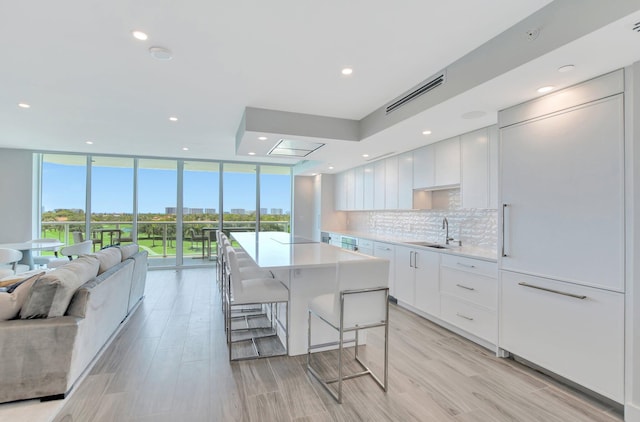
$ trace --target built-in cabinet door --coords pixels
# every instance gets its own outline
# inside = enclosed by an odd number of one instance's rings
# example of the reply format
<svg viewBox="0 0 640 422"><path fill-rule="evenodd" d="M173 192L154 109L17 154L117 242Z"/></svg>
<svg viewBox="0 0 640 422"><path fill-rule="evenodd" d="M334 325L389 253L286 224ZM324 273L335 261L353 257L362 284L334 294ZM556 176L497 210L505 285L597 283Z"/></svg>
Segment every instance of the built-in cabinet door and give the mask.
<svg viewBox="0 0 640 422"><path fill-rule="evenodd" d="M419 189L434 186L435 184L435 162L434 145L428 145L413 151L413 189Z"/></svg>
<svg viewBox="0 0 640 422"><path fill-rule="evenodd" d="M554 279L619 291L624 291L624 148L623 95L618 95L501 129L502 167L502 201L507 205L504 209L504 247L506 256L502 258L502 269L537 275Z"/></svg>
<svg viewBox="0 0 640 422"><path fill-rule="evenodd" d="M499 340L500 347L615 401L622 403L624 399L623 391L624 381L624 294L505 271L501 271L500 331Z"/></svg>
<svg viewBox="0 0 640 422"><path fill-rule="evenodd" d="M372 163L363 167L363 210L370 210L374 209L374 167Z"/></svg>
<svg viewBox="0 0 640 422"><path fill-rule="evenodd" d="M417 309L434 316L438 316L440 312L439 275L440 257L440 253L423 250L414 250L415 294L415 301L414 305Z"/></svg>
<svg viewBox="0 0 640 422"><path fill-rule="evenodd" d="M395 296L398 301L413 306L415 305L415 268L414 270L415 251L413 248L401 246L396 246L395 249L396 254L395 267Z"/></svg>
<svg viewBox="0 0 640 422"><path fill-rule="evenodd" d="M358 167L353 170L353 174L354 184L353 182L354 190L354 210L364 210L364 167Z"/></svg>
<svg viewBox="0 0 640 422"><path fill-rule="evenodd" d="M484 128L479 130L465 134L460 137L461 151L461 190L462 208L487 208L489 204L489 144L488 129Z"/></svg>
<svg viewBox="0 0 640 422"><path fill-rule="evenodd" d="M435 149L435 186L440 186L455 185L460 183L460 139L457 137L438 142L433 145Z"/></svg>
<svg viewBox="0 0 640 422"><path fill-rule="evenodd" d="M499 199L498 193L499 185L499 134L497 125L493 125L488 128L489 142L489 208L494 209L498 209Z"/></svg>
<svg viewBox="0 0 640 422"><path fill-rule="evenodd" d="M398 209L398 156L385 159L385 209L389 209L391 210Z"/></svg>
<svg viewBox="0 0 640 422"><path fill-rule="evenodd" d="M345 172L345 177L346 199L346 210L352 210L356 209L355 206L355 179L354 174L356 170L352 169Z"/></svg>
<svg viewBox="0 0 640 422"><path fill-rule="evenodd" d="M335 175L334 181L335 181L334 187L335 203L335 209L341 211L347 210L347 196L346 173L342 172Z"/></svg>
<svg viewBox="0 0 640 422"><path fill-rule="evenodd" d="M385 160L380 160L374 163L374 209L379 210L385 209Z"/></svg>
<svg viewBox="0 0 640 422"><path fill-rule="evenodd" d="M406 153L398 156L398 209L413 209L413 153Z"/></svg>
<svg viewBox="0 0 640 422"><path fill-rule="evenodd" d="M396 262L395 253L395 245L379 242L374 242L374 256L385 259L389 260L389 293L391 296L396 297L395 284L395 260Z"/></svg>

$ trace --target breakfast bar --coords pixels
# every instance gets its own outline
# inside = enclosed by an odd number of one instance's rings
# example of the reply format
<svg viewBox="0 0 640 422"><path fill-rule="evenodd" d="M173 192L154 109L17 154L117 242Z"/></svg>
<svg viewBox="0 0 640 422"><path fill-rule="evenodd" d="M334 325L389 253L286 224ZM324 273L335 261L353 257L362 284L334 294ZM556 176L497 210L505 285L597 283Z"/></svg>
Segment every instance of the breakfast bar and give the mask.
<svg viewBox="0 0 640 422"><path fill-rule="evenodd" d="M236 240L240 246L261 268L269 270L289 288L289 314L287 320L289 336L289 355L301 355L307 352L307 310L309 301L318 295L334 292L336 288L336 264L340 261L360 260L364 263L375 258L283 232L244 232L232 234L232 238ZM330 329L314 326L314 339L319 338L328 341L335 340L335 335ZM370 280L362 279L359 283L361 288L375 287Z"/></svg>

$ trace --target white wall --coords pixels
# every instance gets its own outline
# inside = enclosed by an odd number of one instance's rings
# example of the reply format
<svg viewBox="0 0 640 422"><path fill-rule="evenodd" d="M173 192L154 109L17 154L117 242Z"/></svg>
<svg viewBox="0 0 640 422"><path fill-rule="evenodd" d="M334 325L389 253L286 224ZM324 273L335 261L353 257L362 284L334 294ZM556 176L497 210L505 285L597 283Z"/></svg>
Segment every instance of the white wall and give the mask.
<svg viewBox="0 0 640 422"><path fill-rule="evenodd" d="M625 420L629 422L640 422L640 285L639 281L640 271L636 266L640 261L640 61L625 69L626 131L627 146L626 155L627 172L626 176L627 212L627 218L626 291L626 358L625 365L626 389Z"/></svg>
<svg viewBox="0 0 640 422"><path fill-rule="evenodd" d="M314 211L315 207L314 192L314 179L310 176L294 176L293 183L293 188L294 192L293 199L293 233L297 236L301 236L310 239L314 237Z"/></svg>
<svg viewBox="0 0 640 422"><path fill-rule="evenodd" d="M32 222L33 156L32 152L28 151L11 149L0 149L0 196L1 200L0 213L0 243L18 242L32 239Z"/></svg>

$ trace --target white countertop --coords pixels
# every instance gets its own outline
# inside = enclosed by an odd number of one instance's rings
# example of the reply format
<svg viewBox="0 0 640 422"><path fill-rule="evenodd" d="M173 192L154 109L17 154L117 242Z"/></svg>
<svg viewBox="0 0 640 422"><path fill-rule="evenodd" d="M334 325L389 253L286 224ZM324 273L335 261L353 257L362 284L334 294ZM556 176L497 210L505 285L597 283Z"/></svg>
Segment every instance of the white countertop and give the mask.
<svg viewBox="0 0 640 422"><path fill-rule="evenodd" d="M391 236L385 236L373 234L365 232L347 231L325 230L327 232L380 242L390 243L396 245L423 249L436 252L478 259L493 262L497 262L497 250L484 247L463 245L464 246L450 245L446 245L446 249L440 249L414 245L408 242L423 241L426 239L410 239Z"/></svg>
<svg viewBox="0 0 640 422"><path fill-rule="evenodd" d="M343 249L323 243L297 237L292 237L289 233L277 232L238 232L231 235L251 258L262 268L269 269L284 269L307 268L334 266L338 261L371 259L372 257Z"/></svg>

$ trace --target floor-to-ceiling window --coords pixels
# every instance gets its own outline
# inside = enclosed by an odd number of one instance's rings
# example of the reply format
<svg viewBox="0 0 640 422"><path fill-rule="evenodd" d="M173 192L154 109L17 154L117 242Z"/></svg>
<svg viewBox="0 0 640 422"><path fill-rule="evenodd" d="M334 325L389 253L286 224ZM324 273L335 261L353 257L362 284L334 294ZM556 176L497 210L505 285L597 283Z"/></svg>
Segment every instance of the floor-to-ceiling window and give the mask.
<svg viewBox="0 0 640 422"><path fill-rule="evenodd" d="M183 265L209 265L215 254L215 231L219 226L219 196L220 164L216 163L200 161L184 161L183 170Z"/></svg>
<svg viewBox="0 0 640 422"><path fill-rule="evenodd" d="M130 243L134 241L133 224L134 184L134 160L130 158L93 156L91 160L91 170L90 175L91 191L91 234L95 246L104 247L115 244Z"/></svg>
<svg viewBox="0 0 640 422"><path fill-rule="evenodd" d="M138 214L137 218L139 243L149 252L149 266L176 266L177 234L177 160L147 159L138 159Z"/></svg>
<svg viewBox="0 0 640 422"><path fill-rule="evenodd" d="M213 265L216 248L214 230L222 226L226 232L259 230L290 232L292 169L288 166L276 166L241 163L222 163L207 161L104 156L100 155L41 154L41 215L42 237L56 238L70 245L80 240L93 240L95 250L112 244L136 242L149 253L149 262L152 267Z"/></svg>
<svg viewBox="0 0 640 422"><path fill-rule="evenodd" d="M70 244L75 243L86 236L85 230L86 226L85 212L86 206L86 187L87 157L79 155L42 154L41 205L41 237L56 238L65 243Z"/></svg>
<svg viewBox="0 0 640 422"><path fill-rule="evenodd" d="M259 169L259 179L260 193L259 197L260 209L260 231L273 231L290 232L291 196L291 171L290 167L261 165Z"/></svg>
<svg viewBox="0 0 640 422"><path fill-rule="evenodd" d="M257 185L256 176L256 170L257 166L254 164L223 163L223 230L228 234L235 231L255 231L256 225L256 210L257 200L256 189Z"/></svg>

